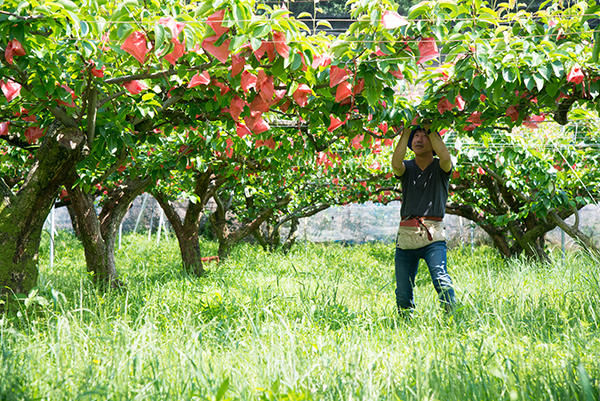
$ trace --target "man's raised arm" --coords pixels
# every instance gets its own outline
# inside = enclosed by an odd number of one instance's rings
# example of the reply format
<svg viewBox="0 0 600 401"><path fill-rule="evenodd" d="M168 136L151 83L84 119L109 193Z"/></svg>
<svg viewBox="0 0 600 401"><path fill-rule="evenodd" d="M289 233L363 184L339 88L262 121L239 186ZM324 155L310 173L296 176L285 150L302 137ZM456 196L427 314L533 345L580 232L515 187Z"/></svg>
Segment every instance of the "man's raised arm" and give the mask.
<svg viewBox="0 0 600 401"><path fill-rule="evenodd" d="M394 152L392 156L391 164L393 173L397 176L402 176L405 170L404 159L405 159L406 151L408 145L408 141L410 136L410 128L405 127L395 148Z"/></svg>
<svg viewBox="0 0 600 401"><path fill-rule="evenodd" d="M433 150L436 152L439 159L439 164L443 171L449 173L452 168L452 163L450 154L445 144L440 136L438 132L430 132L429 137Z"/></svg>

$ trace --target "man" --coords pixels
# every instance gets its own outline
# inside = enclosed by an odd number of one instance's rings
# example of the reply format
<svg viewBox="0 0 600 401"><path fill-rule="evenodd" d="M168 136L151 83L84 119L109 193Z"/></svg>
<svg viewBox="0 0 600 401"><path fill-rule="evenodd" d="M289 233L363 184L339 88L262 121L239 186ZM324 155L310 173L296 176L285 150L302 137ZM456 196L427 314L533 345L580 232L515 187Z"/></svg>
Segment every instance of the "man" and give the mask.
<svg viewBox="0 0 600 401"><path fill-rule="evenodd" d="M402 190L401 220L396 243L395 264L395 272L397 284L396 293L396 301L399 313L415 308L413 289L420 259L424 259L429 269L434 286L438 294L442 307L447 311L451 311L456 301L451 279L447 271L445 227L442 221L445 214L445 207L448 195L449 180L452 169L451 157L443 141L437 132L430 133L428 124L411 130L405 128L391 158L392 169L396 177L401 180ZM413 150L415 157L411 160L405 160L407 147Z"/></svg>

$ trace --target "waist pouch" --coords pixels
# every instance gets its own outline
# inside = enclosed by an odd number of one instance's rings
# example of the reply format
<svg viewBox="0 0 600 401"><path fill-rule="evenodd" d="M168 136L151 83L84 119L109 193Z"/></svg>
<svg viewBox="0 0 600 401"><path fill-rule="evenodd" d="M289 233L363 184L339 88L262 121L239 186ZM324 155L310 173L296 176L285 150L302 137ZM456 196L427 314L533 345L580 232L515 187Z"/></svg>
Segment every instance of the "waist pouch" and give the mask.
<svg viewBox="0 0 600 401"><path fill-rule="evenodd" d="M416 219L412 219L401 222L397 233L396 244L397 248L409 250L421 248L437 241L446 241L446 229L445 225L442 221L424 220L420 221Z"/></svg>

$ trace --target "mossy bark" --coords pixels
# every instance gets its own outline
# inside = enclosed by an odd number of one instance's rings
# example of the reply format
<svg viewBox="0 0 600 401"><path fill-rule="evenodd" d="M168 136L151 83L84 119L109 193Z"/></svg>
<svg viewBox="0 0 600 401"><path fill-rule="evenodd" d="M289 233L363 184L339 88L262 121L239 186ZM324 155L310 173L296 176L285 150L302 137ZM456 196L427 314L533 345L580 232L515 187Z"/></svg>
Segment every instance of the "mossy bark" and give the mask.
<svg viewBox="0 0 600 401"><path fill-rule="evenodd" d="M173 204L169 199L167 195L160 191L156 191L152 194L161 206L174 231L177 238L181 254L183 269L187 272L201 277L205 272L201 258L201 251L199 243L199 234L201 218L203 217L206 204L214 192L222 183L215 177L210 167L207 171L195 174L194 194L197 196L196 202L190 202L187 207L185 214L183 218L177 213Z"/></svg>
<svg viewBox="0 0 600 401"><path fill-rule="evenodd" d="M37 285L38 269L38 255L43 225L54 203L59 191L69 172L84 157L85 135L77 128L67 128L55 123L50 126L40 147L36 153L34 162L23 184L17 192L13 193L1 179L0 182L0 294L4 296L9 293L26 294Z"/></svg>
<svg viewBox="0 0 600 401"><path fill-rule="evenodd" d="M85 255L87 270L93 274L93 279L98 285L108 288L122 286L116 267L115 254L115 245L119 226L135 198L141 194L151 181L150 177L144 178L126 179L120 186L110 190L99 214L97 214L94 204L94 195L85 193L80 186L75 184L78 178L74 169L67 179L67 189L80 233Z"/></svg>

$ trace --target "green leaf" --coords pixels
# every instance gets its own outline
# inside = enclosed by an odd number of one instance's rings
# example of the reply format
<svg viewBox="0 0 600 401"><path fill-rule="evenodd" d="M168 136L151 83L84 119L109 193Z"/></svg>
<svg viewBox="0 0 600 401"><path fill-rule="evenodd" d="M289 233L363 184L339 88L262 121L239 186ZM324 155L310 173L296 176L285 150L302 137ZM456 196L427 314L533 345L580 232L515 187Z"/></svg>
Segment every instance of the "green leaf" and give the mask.
<svg viewBox="0 0 600 401"><path fill-rule="evenodd" d="M503 77L505 81L510 82L511 82L515 81L517 77L517 73L515 67L510 66L512 67L505 68L503 69L502 74Z"/></svg>
<svg viewBox="0 0 600 401"><path fill-rule="evenodd" d="M37 85L33 87L32 93L38 98L43 98L46 94L45 88L44 87L40 85Z"/></svg>
<svg viewBox="0 0 600 401"><path fill-rule="evenodd" d="M476 90L480 91L484 85L484 81L485 79L482 75L478 75L474 78L473 79L473 84Z"/></svg>
<svg viewBox="0 0 600 401"><path fill-rule="evenodd" d="M262 44L262 41L259 39L252 37L250 40L252 50L255 51L259 49Z"/></svg>
<svg viewBox="0 0 600 401"><path fill-rule="evenodd" d="M260 24L254 28L252 32L252 36L256 38L261 38L268 35L271 31L271 29L270 25L266 24Z"/></svg>
<svg viewBox="0 0 600 401"><path fill-rule="evenodd" d="M46 93L51 96L55 91L56 86L56 82L54 76L49 75L51 76L45 76L45 80L44 78L43 83Z"/></svg>
<svg viewBox="0 0 600 401"><path fill-rule="evenodd" d="M165 39L165 30L163 25L157 23L154 28L155 38L155 48L159 50L162 46Z"/></svg>
<svg viewBox="0 0 600 401"><path fill-rule="evenodd" d="M122 23L124 24L120 24L117 30L117 35L120 40L121 40L127 36L133 30L132 26L126 23Z"/></svg>
<svg viewBox="0 0 600 401"><path fill-rule="evenodd" d="M73 12L77 12L78 10L78 6L73 2L69 0L56 0L56 3L62 5L65 10Z"/></svg>
<svg viewBox="0 0 600 401"><path fill-rule="evenodd" d="M197 18L202 16L208 11L212 9L213 7L211 2L201 2L199 6L195 8L193 12L195 17Z"/></svg>
<svg viewBox="0 0 600 401"><path fill-rule="evenodd" d="M530 75L525 75L525 78L523 78L523 81L528 90L532 90L535 83L532 76Z"/></svg>
<svg viewBox="0 0 600 401"><path fill-rule="evenodd" d="M592 59L594 63L598 63L599 59L600 51L600 31L595 31L594 34L594 45L592 53Z"/></svg>
<svg viewBox="0 0 600 401"><path fill-rule="evenodd" d="M324 26L330 29L333 29L331 25L328 21L324 20L320 20L316 25L317 26Z"/></svg>
<svg viewBox="0 0 600 401"><path fill-rule="evenodd" d="M298 53L294 53L291 58L291 67L292 71L294 71L298 69L301 65L302 63L302 59L300 54Z"/></svg>
<svg viewBox="0 0 600 401"><path fill-rule="evenodd" d="M589 87L589 91L588 91L592 98L592 99L596 99L600 93L600 84L597 82L592 82Z"/></svg>
<svg viewBox="0 0 600 401"><path fill-rule="evenodd" d="M541 66L540 66L538 70L541 75L542 76L543 76L545 80L549 81L552 75L552 68L550 64L545 64Z"/></svg>
<svg viewBox="0 0 600 401"><path fill-rule="evenodd" d="M233 13L239 25L240 26L244 29L245 29L248 22L246 22L252 18L248 15L248 11L245 5L246 4L239 2L241 3L235 3L233 6Z"/></svg>
<svg viewBox="0 0 600 401"><path fill-rule="evenodd" d="M274 11L271 16L271 19L277 19L281 17L282 16L290 14L290 11L285 9L279 9L275 11Z"/></svg>
<svg viewBox="0 0 600 401"><path fill-rule="evenodd" d="M594 13L595 14L600 12L600 5L594 5L596 6L589 7L585 12L581 20L582 24L588 20L592 18L598 18L597 14L595 17Z"/></svg>
<svg viewBox="0 0 600 401"><path fill-rule="evenodd" d="M548 83L546 86L546 91L550 96L554 98L558 92L559 88L559 85L557 84Z"/></svg>
<svg viewBox="0 0 600 401"><path fill-rule="evenodd" d="M236 50L243 46L247 41L249 39L244 35L237 35L232 38L229 48L231 50Z"/></svg>
<svg viewBox="0 0 600 401"><path fill-rule="evenodd" d="M145 93L142 97L142 101L147 101L155 98L155 94L150 92L149 93Z"/></svg>
<svg viewBox="0 0 600 401"><path fill-rule="evenodd" d="M87 22L83 21L79 21L80 27L81 32L82 36L86 36L89 32L89 27Z"/></svg>
<svg viewBox="0 0 600 401"><path fill-rule="evenodd" d="M331 44L330 48L336 58L341 58L345 52L349 49L350 45L349 43L341 40L336 40Z"/></svg>
<svg viewBox="0 0 600 401"><path fill-rule="evenodd" d="M387 55L390 55L394 53L394 51L393 47L389 46L388 42L387 42L383 41L385 42L380 42L379 45L380 50Z"/></svg>
<svg viewBox="0 0 600 401"><path fill-rule="evenodd" d="M378 85L374 87L369 87L365 89L366 96L368 103L372 106L373 106L377 105L381 97L381 87Z"/></svg>
<svg viewBox="0 0 600 401"><path fill-rule="evenodd" d="M497 104L504 94L504 90L503 92L502 88L495 88L495 90L492 90L492 98L493 102Z"/></svg>
<svg viewBox="0 0 600 401"><path fill-rule="evenodd" d="M284 60L282 57L278 57L275 61L270 71L274 74L273 75L281 79L283 79L287 76L285 73Z"/></svg>
<svg viewBox="0 0 600 401"><path fill-rule="evenodd" d="M533 76L534 79L537 87L538 91L542 91L542 90L544 86L544 79L539 73L535 73Z"/></svg>
<svg viewBox="0 0 600 401"><path fill-rule="evenodd" d="M83 50L83 54L86 59L91 57L95 50L95 49L91 43L87 41L83 41L81 42Z"/></svg>
<svg viewBox="0 0 600 401"><path fill-rule="evenodd" d="M226 391L228 390L229 386L229 378L226 378L220 386L217 392L216 397L216 401L220 401L223 397Z"/></svg>
<svg viewBox="0 0 600 401"><path fill-rule="evenodd" d="M304 12L300 13L296 18L298 19L305 18L312 18L312 15L310 13L306 12Z"/></svg>
<svg viewBox="0 0 600 401"><path fill-rule="evenodd" d="M455 18L459 13L458 7L457 6L455 2L449 1L439 1L438 3L439 7L445 9L449 11L448 16L450 18Z"/></svg>
<svg viewBox="0 0 600 401"><path fill-rule="evenodd" d="M543 62L544 59L542 55L538 53L533 53L532 55L531 53L532 59L533 67L535 67L539 65Z"/></svg>
<svg viewBox="0 0 600 401"><path fill-rule="evenodd" d="M410 8L409 12L408 19L413 20L422 15L428 12L429 6L430 8L429 3L422 2L424 3L419 3L416 5Z"/></svg>
<svg viewBox="0 0 600 401"><path fill-rule="evenodd" d="M562 63L558 60L553 60L551 63L552 68L556 77L561 78L564 73L564 67Z"/></svg>

